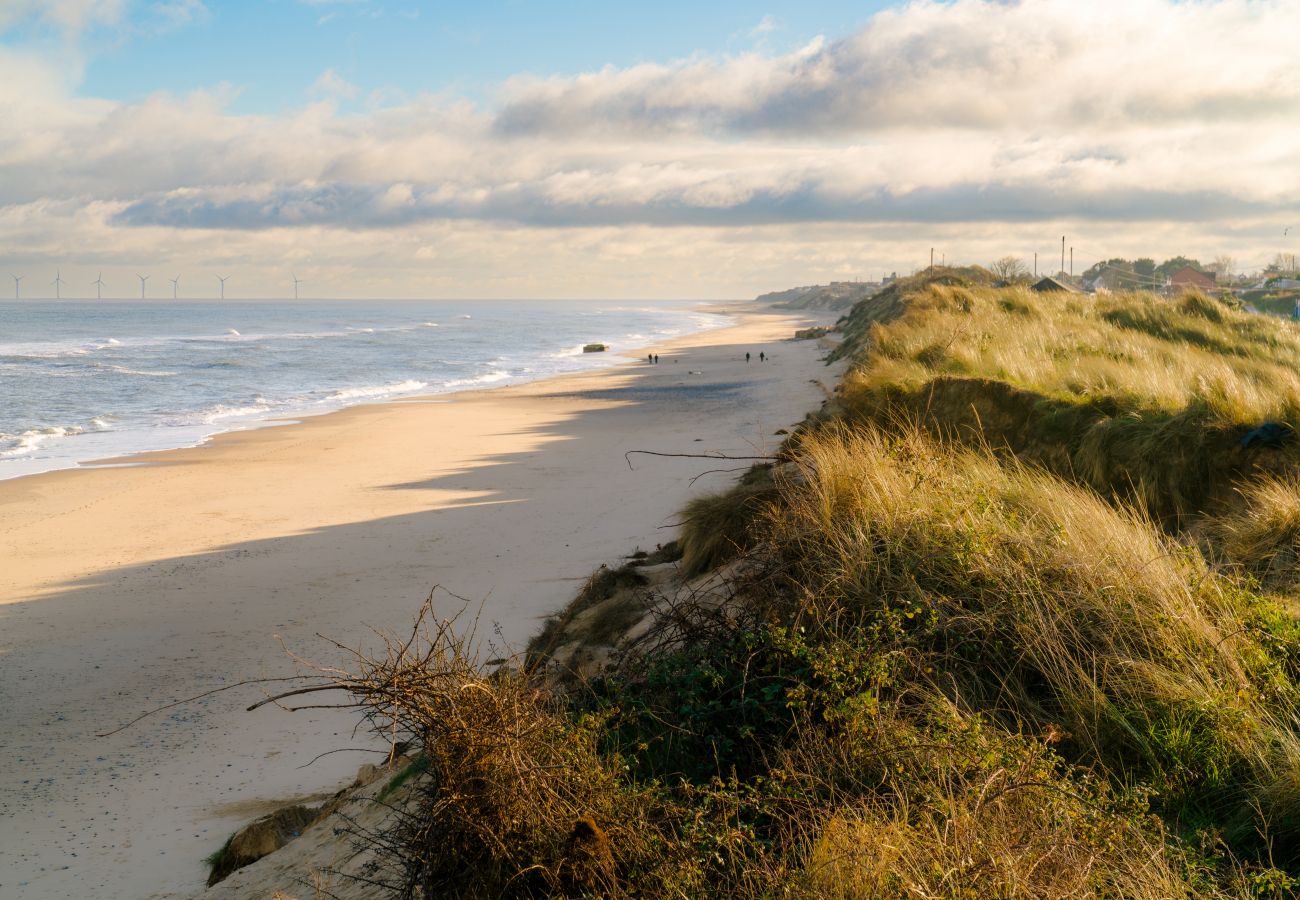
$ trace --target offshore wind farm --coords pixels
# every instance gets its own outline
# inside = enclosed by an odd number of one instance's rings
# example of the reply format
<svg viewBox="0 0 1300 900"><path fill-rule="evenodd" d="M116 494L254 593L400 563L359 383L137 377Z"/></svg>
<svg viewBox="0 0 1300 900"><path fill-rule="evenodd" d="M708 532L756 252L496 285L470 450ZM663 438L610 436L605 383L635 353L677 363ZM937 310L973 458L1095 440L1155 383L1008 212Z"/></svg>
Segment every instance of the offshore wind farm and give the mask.
<svg viewBox="0 0 1300 900"><path fill-rule="evenodd" d="M295 299L304 299L300 293L302 285L308 283L290 271L285 277L283 291L277 291L269 281L263 283L263 289L234 299ZM90 299L89 294L82 296L78 293L65 297L64 286L71 282L62 276L63 267L58 267L49 283L51 289L47 296L30 296L26 299L79 300ZM97 270L94 279L86 282L89 287L95 289L93 299L125 299L121 296L115 297L110 293L106 298L104 291L110 285L103 277L103 270ZM229 275L214 275L215 288L209 296L197 295L191 299L225 299L226 283L233 277ZM180 283L184 273L179 273L166 279L172 288L170 298L163 297L159 299L181 300ZM147 283L153 276L136 271L132 275L140 284L141 290L137 299L148 300ZM11 273L10 277L14 285L14 300L23 299L21 287L26 275ZM81 284L74 279L71 283Z"/></svg>

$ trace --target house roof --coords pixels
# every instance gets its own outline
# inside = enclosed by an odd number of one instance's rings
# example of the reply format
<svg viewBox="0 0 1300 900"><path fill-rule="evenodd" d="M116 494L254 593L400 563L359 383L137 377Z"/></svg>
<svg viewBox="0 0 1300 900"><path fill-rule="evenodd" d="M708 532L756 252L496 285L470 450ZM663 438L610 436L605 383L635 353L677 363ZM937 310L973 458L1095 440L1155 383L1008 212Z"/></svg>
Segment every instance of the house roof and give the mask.
<svg viewBox="0 0 1300 900"><path fill-rule="evenodd" d="M1170 283L1174 285L1191 285L1203 287L1215 287L1217 283L1214 275L1203 272L1190 266L1185 266L1173 274L1170 279Z"/></svg>
<svg viewBox="0 0 1300 900"><path fill-rule="evenodd" d="M1043 278L1032 286L1032 290L1039 292L1056 292L1079 293L1078 289L1052 277L1048 276Z"/></svg>

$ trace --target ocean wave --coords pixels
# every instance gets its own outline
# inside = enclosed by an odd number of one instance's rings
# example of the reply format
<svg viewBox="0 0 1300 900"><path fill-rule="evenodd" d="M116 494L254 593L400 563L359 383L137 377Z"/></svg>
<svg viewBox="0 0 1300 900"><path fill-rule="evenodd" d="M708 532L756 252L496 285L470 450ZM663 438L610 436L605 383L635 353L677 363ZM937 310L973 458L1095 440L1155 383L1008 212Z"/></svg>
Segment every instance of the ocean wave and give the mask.
<svg viewBox="0 0 1300 900"><path fill-rule="evenodd" d="M0 433L0 443L12 442L12 446L0 450L0 458L8 458L26 455L38 450L43 444L52 439L75 436L86 432L85 428L78 426L51 426L37 429L32 429L16 435Z"/></svg>
<svg viewBox="0 0 1300 900"><path fill-rule="evenodd" d="M26 344L24 345L0 345L0 357L16 360L27 361L40 361L64 358L85 356L91 353L93 348L89 348L81 344L70 346L65 344L45 345Z"/></svg>
<svg viewBox="0 0 1300 900"><path fill-rule="evenodd" d="M95 367L99 369L114 372L118 374L146 377L172 377L178 375L179 373L171 371L136 369L113 364L102 364L96 363Z"/></svg>
<svg viewBox="0 0 1300 900"><path fill-rule="evenodd" d="M288 332L261 332L245 334L231 327L225 333L204 335L183 335L167 338L167 340L185 344L202 344L206 343L227 344L244 344L271 341L299 341L318 340L328 338L346 337L356 333L352 331Z"/></svg>
<svg viewBox="0 0 1300 900"><path fill-rule="evenodd" d="M170 421L169 424L187 426L198 424L213 424L220 421L236 418L245 418L263 415L273 410L277 406L264 398L258 397L252 404L243 406L233 406L226 404L218 404L209 407L191 416L184 415Z"/></svg>
<svg viewBox="0 0 1300 900"><path fill-rule="evenodd" d="M435 322L420 322L422 323L385 326L351 326L346 334L385 334L392 333L396 334L409 333L427 327L441 327Z"/></svg>
<svg viewBox="0 0 1300 900"><path fill-rule="evenodd" d="M325 399L334 402L379 397L403 393L411 393L428 387L428 382L412 379L403 382L384 385L359 387L336 390Z"/></svg>
<svg viewBox="0 0 1300 900"><path fill-rule="evenodd" d="M511 377L511 373L505 370L498 369L488 373L470 378L447 381L442 384L443 387L460 387L492 383L506 379Z"/></svg>
<svg viewBox="0 0 1300 900"><path fill-rule="evenodd" d="M624 346L658 343L667 336L726 325L728 318L653 307L619 321L608 314L628 310L604 305L594 308L561 307L555 312L527 307L482 307L479 314L455 314L448 306L377 308L328 306L314 316L265 314L260 307L237 319L247 331L221 324L231 311L219 308L194 317L188 307L164 318L152 307L145 315L58 322L57 329L40 318L0 339L0 374L9 402L0 405L0 479L74 464L79 460L142 450L194 445L219 432L260 426L265 420L316 415L347 406L409 396L478 389L615 363L614 356L583 354L583 344L603 334ZM111 408L119 418L99 414ZM476 318L473 329L459 327Z"/></svg>

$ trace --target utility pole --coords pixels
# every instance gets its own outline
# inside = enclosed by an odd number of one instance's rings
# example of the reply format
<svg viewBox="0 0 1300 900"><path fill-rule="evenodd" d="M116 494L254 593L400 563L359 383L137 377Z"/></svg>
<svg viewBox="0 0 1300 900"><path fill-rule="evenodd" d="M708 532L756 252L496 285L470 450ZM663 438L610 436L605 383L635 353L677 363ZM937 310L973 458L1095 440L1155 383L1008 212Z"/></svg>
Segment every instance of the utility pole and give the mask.
<svg viewBox="0 0 1300 900"><path fill-rule="evenodd" d="M1073 276L1073 252L1074 248L1070 246L1070 264L1069 273L1072 278Z"/></svg>
<svg viewBox="0 0 1300 900"><path fill-rule="evenodd" d="M1061 264L1060 271L1064 274L1065 268L1066 237L1063 234L1062 238L1061 257Z"/></svg>
<svg viewBox="0 0 1300 900"><path fill-rule="evenodd" d="M930 264L929 268L932 270L934 266L934 249L933 246L930 250Z"/></svg>

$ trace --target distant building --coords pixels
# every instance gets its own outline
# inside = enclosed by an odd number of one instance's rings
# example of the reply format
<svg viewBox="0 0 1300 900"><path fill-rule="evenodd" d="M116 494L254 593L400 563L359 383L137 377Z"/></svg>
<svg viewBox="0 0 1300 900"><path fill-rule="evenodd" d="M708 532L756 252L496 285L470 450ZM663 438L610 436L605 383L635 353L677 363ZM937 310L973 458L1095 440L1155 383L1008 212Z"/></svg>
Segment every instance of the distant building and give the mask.
<svg viewBox="0 0 1300 900"><path fill-rule="evenodd" d="M1108 266L1085 286L1090 290L1100 293L1104 293L1150 289L1152 281L1150 277L1140 275L1133 271L1112 266Z"/></svg>
<svg viewBox="0 0 1300 900"><path fill-rule="evenodd" d="M1190 266L1185 266L1170 277L1170 287L1176 290L1185 289L1195 289L1214 290L1217 286L1215 274L1203 272Z"/></svg>
<svg viewBox="0 0 1300 900"><path fill-rule="evenodd" d="M1081 293L1078 289L1064 282L1049 276L1043 278L1032 286L1032 290L1042 293L1053 292L1076 293Z"/></svg>

